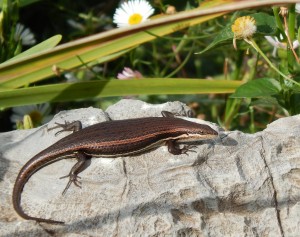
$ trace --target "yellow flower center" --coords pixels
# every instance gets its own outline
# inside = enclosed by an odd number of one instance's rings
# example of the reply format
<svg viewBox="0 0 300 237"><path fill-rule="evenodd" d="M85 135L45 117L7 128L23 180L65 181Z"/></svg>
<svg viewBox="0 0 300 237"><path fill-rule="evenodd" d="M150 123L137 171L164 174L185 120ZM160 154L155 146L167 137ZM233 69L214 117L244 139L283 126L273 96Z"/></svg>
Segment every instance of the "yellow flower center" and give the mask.
<svg viewBox="0 0 300 237"><path fill-rule="evenodd" d="M132 14L129 18L128 23L131 25L142 23L141 22L143 18L142 15L138 13L136 13Z"/></svg>
<svg viewBox="0 0 300 237"><path fill-rule="evenodd" d="M43 117L43 116L40 111L34 110L32 112L31 110L29 114L28 114L30 117L32 121L35 126L38 125L40 125L42 121Z"/></svg>

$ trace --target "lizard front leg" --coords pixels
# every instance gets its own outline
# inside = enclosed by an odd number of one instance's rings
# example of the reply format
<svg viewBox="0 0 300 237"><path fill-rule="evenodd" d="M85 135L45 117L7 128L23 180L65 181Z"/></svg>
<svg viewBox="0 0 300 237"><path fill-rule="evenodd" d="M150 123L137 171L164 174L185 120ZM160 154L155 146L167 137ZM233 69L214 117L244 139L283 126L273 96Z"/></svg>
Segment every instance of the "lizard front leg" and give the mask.
<svg viewBox="0 0 300 237"><path fill-rule="evenodd" d="M178 144L176 144L176 140L169 140L165 142L168 147L168 151L172 154L177 155L184 154L189 155L186 153L191 152L197 152L191 149L197 147L193 145L184 145L183 148L180 148Z"/></svg>
<svg viewBox="0 0 300 237"><path fill-rule="evenodd" d="M62 128L61 130L55 133L55 137L56 136L61 133L65 131L71 131L76 132L82 129L82 123L80 121L68 122L64 121L66 122L64 124L56 123L55 124L57 125L51 128L48 128L48 131L58 128Z"/></svg>

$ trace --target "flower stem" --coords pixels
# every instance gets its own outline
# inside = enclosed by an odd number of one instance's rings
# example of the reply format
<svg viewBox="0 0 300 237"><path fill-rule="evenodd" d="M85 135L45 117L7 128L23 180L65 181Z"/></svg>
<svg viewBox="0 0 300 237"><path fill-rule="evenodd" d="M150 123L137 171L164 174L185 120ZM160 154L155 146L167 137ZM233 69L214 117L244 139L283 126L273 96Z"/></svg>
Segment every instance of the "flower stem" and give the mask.
<svg viewBox="0 0 300 237"><path fill-rule="evenodd" d="M270 67L278 73L284 78L287 80L288 80L297 85L300 87L300 83L297 82L287 76L283 73L277 68L274 65L268 58L261 50L254 40L252 39L254 38L249 38L251 39L245 39L245 41L251 45L265 60L270 66Z"/></svg>

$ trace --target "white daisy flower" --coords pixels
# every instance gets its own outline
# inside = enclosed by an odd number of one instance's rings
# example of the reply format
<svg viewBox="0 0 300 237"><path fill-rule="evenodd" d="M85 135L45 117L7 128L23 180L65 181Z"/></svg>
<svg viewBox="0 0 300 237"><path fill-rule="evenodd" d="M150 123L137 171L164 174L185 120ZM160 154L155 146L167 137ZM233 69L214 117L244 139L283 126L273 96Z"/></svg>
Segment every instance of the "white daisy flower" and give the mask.
<svg viewBox="0 0 300 237"><path fill-rule="evenodd" d="M34 127L35 127L50 121L53 116L50 115L50 108L51 110L49 103L44 103L46 104L40 104L23 106L15 107L12 110L13 113L10 119L12 123L13 123L17 126L14 127L22 127L22 123L24 119L24 116L29 116L31 119L33 123Z"/></svg>
<svg viewBox="0 0 300 237"><path fill-rule="evenodd" d="M277 50L281 48L281 49L285 49L286 51L287 47L287 44L285 42L281 42L277 37L267 36L265 36L265 37L270 44L274 47L272 54L273 57L276 57L277 51ZM297 49L300 45L298 40L294 40L293 43L293 49ZM283 37L280 34L280 36L281 41Z"/></svg>
<svg viewBox="0 0 300 237"><path fill-rule="evenodd" d="M300 13L300 4L298 2L295 6L295 9L298 14Z"/></svg>
<svg viewBox="0 0 300 237"><path fill-rule="evenodd" d="M115 13L113 17L113 22L119 27L121 27L133 25L141 23L145 21L154 13L154 9L152 7L147 1L143 0L131 0L127 2L123 2L119 8L117 8Z"/></svg>
<svg viewBox="0 0 300 237"><path fill-rule="evenodd" d="M34 35L29 28L26 28L23 24L19 23L17 23L14 37L16 41L22 40L21 41L22 45L28 45L26 46L34 45L36 42Z"/></svg>

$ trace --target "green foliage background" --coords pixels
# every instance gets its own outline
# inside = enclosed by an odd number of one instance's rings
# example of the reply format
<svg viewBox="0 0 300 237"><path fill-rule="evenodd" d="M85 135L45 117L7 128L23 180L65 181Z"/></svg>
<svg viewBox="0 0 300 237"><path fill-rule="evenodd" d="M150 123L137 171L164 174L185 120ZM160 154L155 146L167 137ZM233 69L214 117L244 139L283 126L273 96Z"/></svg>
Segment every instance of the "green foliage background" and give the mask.
<svg viewBox="0 0 300 237"><path fill-rule="evenodd" d="M291 48L279 49L277 57L272 57L273 48L263 36L274 36L286 43L284 19L279 12L279 6L270 8L273 4L297 3L291 0L283 1L219 1L151 1L152 6L156 9L155 15L146 23L126 28L116 29L112 22L112 15L120 2L110 1L103 3L92 1L77 2L65 0L53 1L41 0L17 1L1 0L0 35L1 46L0 51L0 105L2 109L0 119L7 121L12 112L11 107L50 102L52 114L60 110L92 105L97 107L104 108L125 96L132 96L153 103L159 103L170 100L180 100L189 104L195 111L198 116L218 123L227 129L241 129L252 132L262 129L271 121L280 117L299 113L299 88L298 84L299 64L295 59ZM258 51L242 40L238 41L238 50L234 50L232 44L233 36L231 26L236 18L245 15L250 15L255 18L257 25L257 32L254 39L267 57L271 59L273 67L265 61ZM16 23L22 23L31 29L39 43L30 48L22 44L22 40L15 38ZM298 38L298 16L295 10L295 4L288 6L289 13L287 17L289 37L294 41ZM142 73L144 79L116 80L117 75L125 67L129 67ZM168 5L174 5L178 13L171 15L165 15ZM274 68L279 70L292 80L286 80Z"/></svg>

